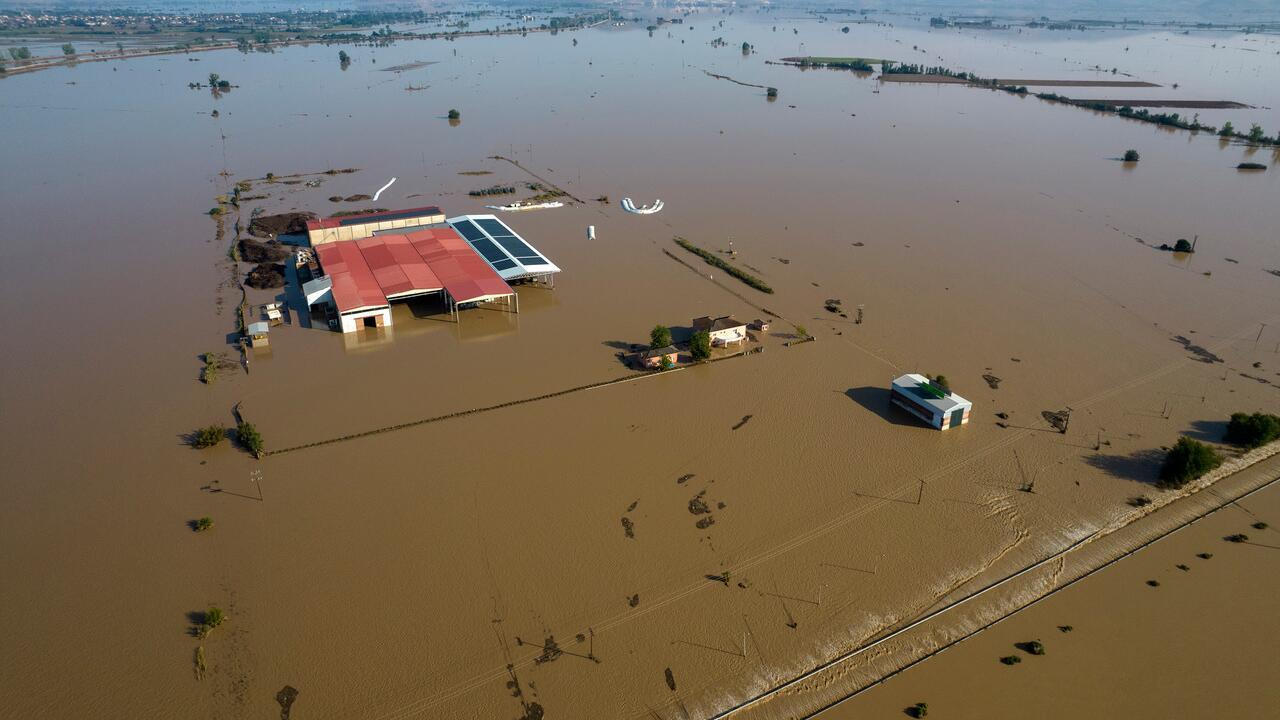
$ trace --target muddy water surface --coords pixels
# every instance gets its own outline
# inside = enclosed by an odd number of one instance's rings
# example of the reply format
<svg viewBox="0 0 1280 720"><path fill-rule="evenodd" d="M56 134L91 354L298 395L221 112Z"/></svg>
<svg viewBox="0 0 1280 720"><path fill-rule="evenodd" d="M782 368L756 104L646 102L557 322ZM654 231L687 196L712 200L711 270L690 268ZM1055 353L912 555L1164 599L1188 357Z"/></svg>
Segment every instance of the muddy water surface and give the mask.
<svg viewBox="0 0 1280 720"><path fill-rule="evenodd" d="M1280 259L1276 172L1241 174L1233 166L1246 158L1274 164L1273 153L965 86L888 86L847 73L798 71L762 61L798 53L891 56L929 36L948 65L987 74L1065 77L1063 61L1116 66L1124 58L1115 38L976 37L856 25L847 36L826 23L733 17L714 29L711 16L659 33L610 30L355 49L344 73L332 47L166 57L52 70L3 82L4 167L1 297L13 311L0 365L0 448L7 501L0 509L0 630L6 717L258 716L277 711L280 688L293 687L292 717L517 717L543 710L558 717L705 716L923 611L958 586L1029 563L1131 512L1127 499L1154 491L1155 453L1184 433L1216 441L1229 412L1280 407ZM352 339L292 324L273 331L272 350L207 387L198 383L201 352L225 350L238 300L225 259L236 217L219 243L207 211L236 180L256 181L242 209L336 211L328 196L370 194L396 176L379 207L440 203L451 216L483 209L466 191L530 178L491 154L510 156L588 203L510 217L511 224L565 269L554 291L521 288L521 314L469 311L457 326L401 306L391 333ZM634 374L615 355L658 323L682 327L701 314L765 315L780 317L746 358L256 462L232 446L194 452L182 435L241 408L276 449ZM941 435L888 410L885 387L896 373L942 371L975 406L971 425ZM778 291L762 295L703 265L696 273L663 254L676 234L734 256ZM1261 106L1277 102L1246 82L1219 93L1214 66L1187 59L1187 89ZM209 669L196 680L188 614L220 605L230 619L203 642ZM212 71L240 86L219 98L185 87ZM354 167L313 187L258 178ZM616 207L620 197L667 202L661 215L634 217ZM862 326L822 309L829 298L866 308ZM1199 235L1199 253L1183 258L1150 247ZM1069 433L1051 432L1041 411L1074 408ZM780 97L706 76L703 69L780 89ZM1247 71L1274 74L1275 54L1251 53ZM1279 127L1273 110L1230 117ZM784 346L800 323L818 342ZM207 514L217 528L195 535L186 523ZM376 68L438 60L402 76ZM1143 153L1137 167L1113 160L1129 146Z"/></svg>

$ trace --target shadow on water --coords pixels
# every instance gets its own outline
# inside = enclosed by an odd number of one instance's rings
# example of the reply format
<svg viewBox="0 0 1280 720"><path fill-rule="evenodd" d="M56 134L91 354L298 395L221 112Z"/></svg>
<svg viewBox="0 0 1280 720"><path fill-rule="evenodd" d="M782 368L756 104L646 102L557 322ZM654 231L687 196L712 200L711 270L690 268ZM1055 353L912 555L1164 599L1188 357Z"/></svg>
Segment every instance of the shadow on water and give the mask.
<svg viewBox="0 0 1280 720"><path fill-rule="evenodd" d="M872 386L864 386L856 388L847 389L844 394L858 404L877 415L885 421L896 425L916 427L928 427L924 422L919 420L909 413L894 405L890 401L890 392L887 388Z"/></svg>
<svg viewBox="0 0 1280 720"><path fill-rule="evenodd" d="M1228 421L1208 420L1200 420L1192 422L1191 429L1183 434L1200 441L1216 443L1223 442L1226 435Z"/></svg>
<svg viewBox="0 0 1280 720"><path fill-rule="evenodd" d="M1115 477L1156 486L1164 459L1164 453L1158 449L1142 449L1126 455L1107 455L1099 453L1084 458L1086 463Z"/></svg>

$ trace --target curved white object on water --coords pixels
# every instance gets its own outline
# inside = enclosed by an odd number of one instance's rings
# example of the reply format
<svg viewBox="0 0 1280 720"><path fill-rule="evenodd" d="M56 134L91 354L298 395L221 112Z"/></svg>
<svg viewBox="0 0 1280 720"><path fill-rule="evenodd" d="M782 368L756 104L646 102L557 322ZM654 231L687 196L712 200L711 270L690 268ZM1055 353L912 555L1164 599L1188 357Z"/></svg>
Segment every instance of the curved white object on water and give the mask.
<svg viewBox="0 0 1280 720"><path fill-rule="evenodd" d="M495 210L506 212L512 212L530 210L556 208L563 207L564 203L556 201L531 204L514 203L509 205L486 205L485 208Z"/></svg>
<svg viewBox="0 0 1280 720"><path fill-rule="evenodd" d="M657 199L651 206L636 206L630 197L626 197L621 200L622 208L628 212L635 214L654 214L662 210L664 206L663 200Z"/></svg>
<svg viewBox="0 0 1280 720"><path fill-rule="evenodd" d="M389 187L396 182L397 178L393 177L390 181L376 192L373 197L371 201L377 201L382 192L389 188Z"/></svg>

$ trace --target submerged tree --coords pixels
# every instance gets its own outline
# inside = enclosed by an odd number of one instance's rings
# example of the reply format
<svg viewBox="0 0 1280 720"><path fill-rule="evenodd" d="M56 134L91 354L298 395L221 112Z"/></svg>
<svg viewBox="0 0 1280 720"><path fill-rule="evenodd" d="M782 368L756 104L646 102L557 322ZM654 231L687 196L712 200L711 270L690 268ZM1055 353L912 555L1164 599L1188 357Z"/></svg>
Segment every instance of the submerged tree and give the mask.
<svg viewBox="0 0 1280 720"><path fill-rule="evenodd" d="M456 109L450 109L447 116L449 120L460 120L460 112Z"/></svg>
<svg viewBox="0 0 1280 720"><path fill-rule="evenodd" d="M1253 123L1247 136L1250 141L1256 143L1260 141L1264 138L1264 130L1258 123Z"/></svg>
<svg viewBox="0 0 1280 720"><path fill-rule="evenodd" d="M1140 154L1134 149L1129 149L1124 152L1123 159L1126 162L1136 162L1140 160Z"/></svg>
<svg viewBox="0 0 1280 720"><path fill-rule="evenodd" d="M1233 124L1229 121L1226 121L1219 132L1220 137L1229 137L1233 136L1235 132Z"/></svg>
<svg viewBox="0 0 1280 720"><path fill-rule="evenodd" d="M72 56L76 54L76 51L74 47L71 43L66 43L61 46L62 51L65 56Z"/></svg>
<svg viewBox="0 0 1280 720"><path fill-rule="evenodd" d="M1272 442L1280 437L1280 416L1270 414L1256 413L1251 414L1241 413L1234 413L1231 417L1226 433L1226 441L1250 449Z"/></svg>
<svg viewBox="0 0 1280 720"><path fill-rule="evenodd" d="M691 338L690 345L691 356L695 360L704 360L710 357L711 351L711 344L709 332L705 331L694 332Z"/></svg>
<svg viewBox="0 0 1280 720"><path fill-rule="evenodd" d="M1219 453L1211 447L1194 439L1184 436L1169 450L1161 470L1159 485L1168 488L1179 488L1221 465L1223 459Z"/></svg>
<svg viewBox="0 0 1280 720"><path fill-rule="evenodd" d="M650 347L654 349L663 348L672 344L672 336L668 327L661 325L656 325L651 331L651 340Z"/></svg>
<svg viewBox="0 0 1280 720"><path fill-rule="evenodd" d="M351 58L345 50L340 50L338 55L341 66L345 67L350 64Z"/></svg>

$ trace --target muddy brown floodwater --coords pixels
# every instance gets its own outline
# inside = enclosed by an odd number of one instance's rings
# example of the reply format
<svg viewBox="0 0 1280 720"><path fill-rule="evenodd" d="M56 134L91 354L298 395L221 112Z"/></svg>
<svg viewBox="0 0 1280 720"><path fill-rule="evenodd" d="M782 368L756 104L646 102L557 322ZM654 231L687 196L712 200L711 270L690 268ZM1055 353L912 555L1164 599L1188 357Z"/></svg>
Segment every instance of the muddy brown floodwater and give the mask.
<svg viewBox="0 0 1280 720"><path fill-rule="evenodd" d="M962 85L886 84L845 72L807 72L763 61L795 54L881 57L991 75L1108 80L1110 66L1193 99L1233 98L1253 107L1204 111L1203 122L1279 130L1274 36L1102 31L1064 36L930 32L920 17L851 28L766 14L707 15L669 30L610 29L353 48L346 73L327 46L289 47L271 54L203 53L198 67L179 55L54 69L3 80L0 287L9 332L0 357L0 635L0 717L408 717L712 717L994 580L1148 513L1152 525L1181 523L1154 482L1161 449L1185 434L1216 443L1231 412L1280 408L1280 181L1275 173L1237 173L1240 161L1276 162L1272 151ZM328 197L381 193L380 207L442 206L451 215L483 211L468 173L492 172L486 183L524 187L527 170L577 197L665 201L662 213L642 217L596 201L504 218L563 269L554 290L520 288L520 314L474 309L450 324L431 305L397 305L390 330L344 338L290 316L244 370L221 369L203 385L204 354L228 352L244 273L227 254L254 214L334 211ZM259 428L270 451L640 374L617 357L659 322L685 334L694 316L776 319L741 358L256 460L229 442L198 452L185 442L193 429L243 416ZM1013 608L1052 585L1047 579L941 624L935 639L914 636L755 708L753 717L799 716L898 667L978 619ZM941 434L889 409L888 381L904 371L943 373L974 406L970 424ZM678 249L677 235L749 269L777 292L765 296ZM252 199L214 225L213 200L247 179ZM421 62L426 91L403 93L403 79L375 68ZM189 635L190 615L216 606L227 618L202 641ZM239 86L218 98L186 87L211 71ZM248 292L249 304L289 298L290 287ZM781 102L703 71L780 90ZM1199 236L1194 256L1153 249ZM1066 434L1043 418L1071 408ZM1128 147L1142 152L1138 165L1113 160ZM188 523L207 515L215 527L197 534ZM851 318L823 310L833 297Z"/></svg>

